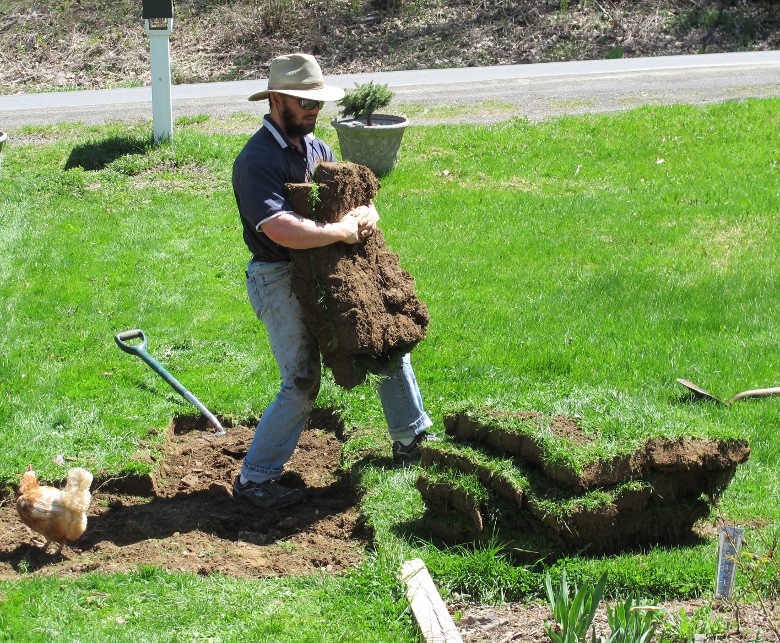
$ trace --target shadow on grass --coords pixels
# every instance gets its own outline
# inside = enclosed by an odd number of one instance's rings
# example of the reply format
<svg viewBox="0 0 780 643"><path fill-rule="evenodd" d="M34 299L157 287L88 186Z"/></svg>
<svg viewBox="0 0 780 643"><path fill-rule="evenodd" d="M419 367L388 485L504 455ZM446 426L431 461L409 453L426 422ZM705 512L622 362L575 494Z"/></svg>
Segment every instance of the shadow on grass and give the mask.
<svg viewBox="0 0 780 643"><path fill-rule="evenodd" d="M126 136L116 136L101 140L93 141L74 146L65 164L65 170L73 169L79 167L87 171L94 171L101 170L119 158L132 155L143 155L153 143L152 138L141 138Z"/></svg>
<svg viewBox="0 0 780 643"><path fill-rule="evenodd" d="M689 529L670 531L663 536L644 538L638 537L632 541L617 543L606 551L599 547L594 548L588 545L578 548L563 544L556 533L543 527L529 525L527 530L513 529L491 523L483 532L478 532L470 521L456 512L451 512L445 516L427 510L420 518L396 524L390 529L394 534L412 544L425 543L443 551L461 547L475 549L484 548L492 543L498 545L502 553L515 565L547 566L562 558L601 558L605 556L636 555L646 554L655 547L664 548L695 547L707 543L707 538Z"/></svg>

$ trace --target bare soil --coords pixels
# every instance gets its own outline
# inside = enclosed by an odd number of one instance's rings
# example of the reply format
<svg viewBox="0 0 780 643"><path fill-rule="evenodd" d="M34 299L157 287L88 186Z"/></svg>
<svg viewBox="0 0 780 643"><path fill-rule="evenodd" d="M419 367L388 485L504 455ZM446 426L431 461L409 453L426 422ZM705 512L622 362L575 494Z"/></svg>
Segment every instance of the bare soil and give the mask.
<svg viewBox="0 0 780 643"><path fill-rule="evenodd" d="M182 417L170 424L168 440L161 452L154 454L155 470L152 476L123 479L105 478L94 483L87 530L79 540L68 544L60 556L42 553L31 543L35 534L20 522L11 496L0 501L0 579L14 579L32 572L45 575L72 575L92 571L108 573L135 569L140 565L152 565L170 570L205 574L218 573L251 578L266 576L307 574L319 570L338 574L361 560L372 534L365 529L356 505L357 500L347 473L340 470L341 430L338 420L320 411L313 416L284 475L284 484L306 490L306 502L283 512L261 511L249 504L232 499L231 486L254 433L254 427L231 426L224 437L215 437L200 419Z"/></svg>
<svg viewBox="0 0 780 643"><path fill-rule="evenodd" d="M544 630L544 623L551 620L551 611L546 604L521 604L514 603L498 606L452 605L451 610L459 613L458 629L464 643L549 643L551 639ZM703 599L689 601L658 604L668 614L679 615L681 609L690 617L696 610L710 608L710 622L718 624L717 629L712 629L712 635L705 638L708 643L753 643L778 640L767 627L767 622L760 609L753 606L733 606L723 603L713 603ZM595 616L593 624L598 635L609 636L609 629L603 604ZM776 624L779 612L777 604L768 606ZM656 630L663 631L662 626Z"/></svg>

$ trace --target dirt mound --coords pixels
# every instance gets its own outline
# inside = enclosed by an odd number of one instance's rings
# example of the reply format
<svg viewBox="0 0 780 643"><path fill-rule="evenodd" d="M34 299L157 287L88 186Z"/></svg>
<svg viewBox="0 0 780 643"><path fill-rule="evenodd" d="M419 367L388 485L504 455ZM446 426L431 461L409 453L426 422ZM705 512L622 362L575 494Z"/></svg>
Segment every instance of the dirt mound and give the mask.
<svg viewBox="0 0 780 643"><path fill-rule="evenodd" d="M106 573L133 570L144 564L171 570L203 574L220 573L238 577L279 576L305 574L320 569L336 573L359 563L372 535L363 528L349 476L339 470L341 451L341 427L329 413L318 412L311 418L283 477L285 484L306 490L306 502L283 512L260 511L249 504L233 500L229 489L254 434L254 427L231 426L224 437L214 437L204 421L180 417L172 423L152 477L95 480L87 530L79 540L67 544L61 556L42 553L30 544L34 533L20 522L12 497L0 500L0 578L9 579L35 572L58 575L95 571Z"/></svg>

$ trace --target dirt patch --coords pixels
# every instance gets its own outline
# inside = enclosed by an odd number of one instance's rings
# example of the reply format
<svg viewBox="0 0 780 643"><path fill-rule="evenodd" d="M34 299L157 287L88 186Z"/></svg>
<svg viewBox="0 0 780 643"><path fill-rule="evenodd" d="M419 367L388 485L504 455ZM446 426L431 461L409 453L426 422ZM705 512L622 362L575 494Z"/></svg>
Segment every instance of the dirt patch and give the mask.
<svg viewBox="0 0 780 643"><path fill-rule="evenodd" d="M452 608L458 618L457 627L464 643L549 643L550 637L544 632L544 622L552 619L552 612L546 604L532 604L528 605L513 603L500 606L483 606L456 603ZM754 643L758 641L777 641L767 626L767 620L759 606L739 605L738 610L726 604L697 599L691 601L662 603L656 604L665 610L665 615L674 615L679 622L681 609L694 621L698 613L707 614L711 635L704 639L709 642L734 643ZM610 634L603 602L593 619L597 634L604 636ZM777 605L771 603L768 607L772 619L776 623L780 612ZM658 627L657 632L663 631L663 627ZM702 626L697 631L704 631Z"/></svg>
<svg viewBox="0 0 780 643"><path fill-rule="evenodd" d="M88 528L79 540L67 544L61 556L43 553L30 544L34 533L20 522L12 497L0 501L0 579L13 579L34 572L49 575L68 575L93 571L109 573L133 570L142 565L151 565L168 570L204 574L219 573L239 577L257 577L307 574L321 569L335 574L359 563L372 536L363 526L348 475L339 469L342 437L339 424L328 413L317 413L310 421L282 478L285 484L306 490L306 502L283 512L261 511L246 502L234 501L229 490L254 433L254 427L231 426L224 437L214 437L203 422L181 417L172 423L152 477L96 480L93 486L93 500L88 515Z"/></svg>

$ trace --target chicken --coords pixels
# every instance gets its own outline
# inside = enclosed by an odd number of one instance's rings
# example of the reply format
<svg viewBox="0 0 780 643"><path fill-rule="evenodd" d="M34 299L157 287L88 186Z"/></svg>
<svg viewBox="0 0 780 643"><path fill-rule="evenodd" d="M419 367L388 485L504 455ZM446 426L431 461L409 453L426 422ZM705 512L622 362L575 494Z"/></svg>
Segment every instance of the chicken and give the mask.
<svg viewBox="0 0 780 643"><path fill-rule="evenodd" d="M68 471L66 484L62 490L51 487L39 485L35 472L30 464L24 474L16 495L16 507L21 520L29 527L43 536L46 541L43 547L44 553L52 541L58 545L57 554L61 553L66 541L78 539L85 531L87 524L87 517L86 513L91 501L90 487L94 476L84 468L73 468Z"/></svg>

